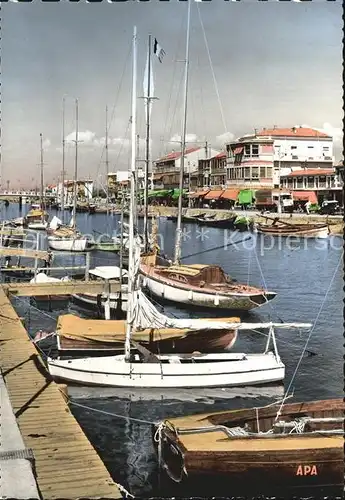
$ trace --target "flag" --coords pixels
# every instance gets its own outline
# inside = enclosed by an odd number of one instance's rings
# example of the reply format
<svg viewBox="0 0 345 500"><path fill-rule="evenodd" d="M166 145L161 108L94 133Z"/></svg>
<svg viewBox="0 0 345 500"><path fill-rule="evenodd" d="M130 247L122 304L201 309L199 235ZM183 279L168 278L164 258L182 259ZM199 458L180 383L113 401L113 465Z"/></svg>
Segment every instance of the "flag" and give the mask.
<svg viewBox="0 0 345 500"><path fill-rule="evenodd" d="M165 52L161 46L158 43L157 39L155 37L154 42L154 53L157 57L160 63L162 63L163 57L165 56Z"/></svg>

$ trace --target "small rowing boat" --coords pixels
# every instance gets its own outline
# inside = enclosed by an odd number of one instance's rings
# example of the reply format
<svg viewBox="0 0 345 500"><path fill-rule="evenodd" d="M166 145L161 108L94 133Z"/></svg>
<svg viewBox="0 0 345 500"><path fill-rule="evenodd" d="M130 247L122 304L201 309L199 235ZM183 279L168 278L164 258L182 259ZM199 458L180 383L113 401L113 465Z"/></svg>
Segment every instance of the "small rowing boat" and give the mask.
<svg viewBox="0 0 345 500"><path fill-rule="evenodd" d="M323 238L327 238L330 233L329 227L327 223L304 223L300 224L296 223L292 224L278 217L272 218L265 216L265 218L271 220L271 224L256 223L256 228L257 232L265 235L289 237L300 237Z"/></svg>

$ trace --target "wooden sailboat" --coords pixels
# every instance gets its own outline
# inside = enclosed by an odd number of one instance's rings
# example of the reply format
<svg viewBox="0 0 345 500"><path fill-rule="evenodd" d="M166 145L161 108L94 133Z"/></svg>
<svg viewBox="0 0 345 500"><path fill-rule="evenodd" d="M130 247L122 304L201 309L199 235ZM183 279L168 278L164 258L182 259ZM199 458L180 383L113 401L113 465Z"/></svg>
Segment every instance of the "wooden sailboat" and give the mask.
<svg viewBox="0 0 345 500"><path fill-rule="evenodd" d="M94 242L87 237L78 232L76 228L77 189L78 163L78 100L76 100L76 128L75 149L75 170L74 174L73 213L69 227L64 225L57 217L54 218L50 225L48 232L48 244L51 249L58 251L80 252L84 252L93 248ZM63 188L63 198L64 196L64 186Z"/></svg>
<svg viewBox="0 0 345 500"><path fill-rule="evenodd" d="M256 223L256 228L257 232L266 235L289 237L287 236L296 237L326 238L327 238L330 233L329 227L327 223L306 223L301 224L288 222L278 217L272 218L264 215L265 219L273 221L271 224Z"/></svg>
<svg viewBox="0 0 345 500"><path fill-rule="evenodd" d="M263 407L179 417L170 419L156 426L155 444L159 449L161 467L173 482L191 486L189 490L195 497L199 494L207 496L211 491L213 496L229 491L243 495L251 488L255 488L255 495L283 491L285 496L289 488L316 488L337 485L343 487L344 477L344 452L343 429L345 405L342 399L285 404L280 412L280 404Z"/></svg>
<svg viewBox="0 0 345 500"><path fill-rule="evenodd" d="M126 321L120 320L94 320L80 318L70 314L59 316L56 330L57 344L60 356L108 356L123 351L126 329ZM132 339L147 348L151 353L193 353L194 351L215 352L231 349L237 338L237 329L221 330L206 329L196 332L186 329L160 328L162 329L148 328L133 333ZM224 318L225 322L234 323L240 322L240 318ZM212 318L206 321L218 321Z"/></svg>
<svg viewBox="0 0 345 500"><path fill-rule="evenodd" d="M220 266L212 265L181 265L182 215L182 205L184 182L184 161L186 146L187 105L189 54L190 10L188 12L184 88L184 103L182 131L182 141L178 209L175 250L173 267L160 265L157 258L157 252L148 252L141 259L140 271L144 278L144 285L155 297L176 303L190 306L205 307L215 309L242 310L247 311L266 304L276 296L276 292L269 292L253 286L236 283L228 276L224 272Z"/></svg>

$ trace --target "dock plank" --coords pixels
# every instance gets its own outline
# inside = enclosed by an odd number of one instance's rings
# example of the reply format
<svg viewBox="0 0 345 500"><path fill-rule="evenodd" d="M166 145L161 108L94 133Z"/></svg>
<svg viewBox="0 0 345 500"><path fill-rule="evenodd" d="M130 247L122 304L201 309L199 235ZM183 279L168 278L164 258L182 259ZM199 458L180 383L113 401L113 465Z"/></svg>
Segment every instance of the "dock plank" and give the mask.
<svg viewBox="0 0 345 500"><path fill-rule="evenodd" d="M3 287L0 286L0 365L13 407L26 448L32 448L35 457L36 479L43 499L92 497L122 498L120 491L110 476L106 468L70 411L59 386L52 381L26 331L10 302ZM87 478L82 470L87 463ZM53 431L59 429L58 433Z"/></svg>
<svg viewBox="0 0 345 500"><path fill-rule="evenodd" d="M83 293L102 294L105 290L105 282L89 281L82 281L72 280L70 281L47 283L15 283L3 284L2 288L7 294L11 294L17 296L28 296L26 297L33 296L64 295L69 295ZM114 280L109 280L110 289L110 293L115 293L120 291L120 285L118 281Z"/></svg>

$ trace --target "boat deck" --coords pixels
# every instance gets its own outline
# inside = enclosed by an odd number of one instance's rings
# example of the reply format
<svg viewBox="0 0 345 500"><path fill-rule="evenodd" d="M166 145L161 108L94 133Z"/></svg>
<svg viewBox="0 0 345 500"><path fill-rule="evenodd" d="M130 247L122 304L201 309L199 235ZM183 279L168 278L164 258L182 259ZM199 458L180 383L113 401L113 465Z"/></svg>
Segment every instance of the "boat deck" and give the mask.
<svg viewBox="0 0 345 500"><path fill-rule="evenodd" d="M67 498L122 498L119 488L113 481L103 463L78 424L65 402L62 389L52 381L26 331L5 293L0 286L1 313L0 318L0 366L16 419L26 448L32 449L35 461L36 479L39 491L44 499Z"/></svg>

